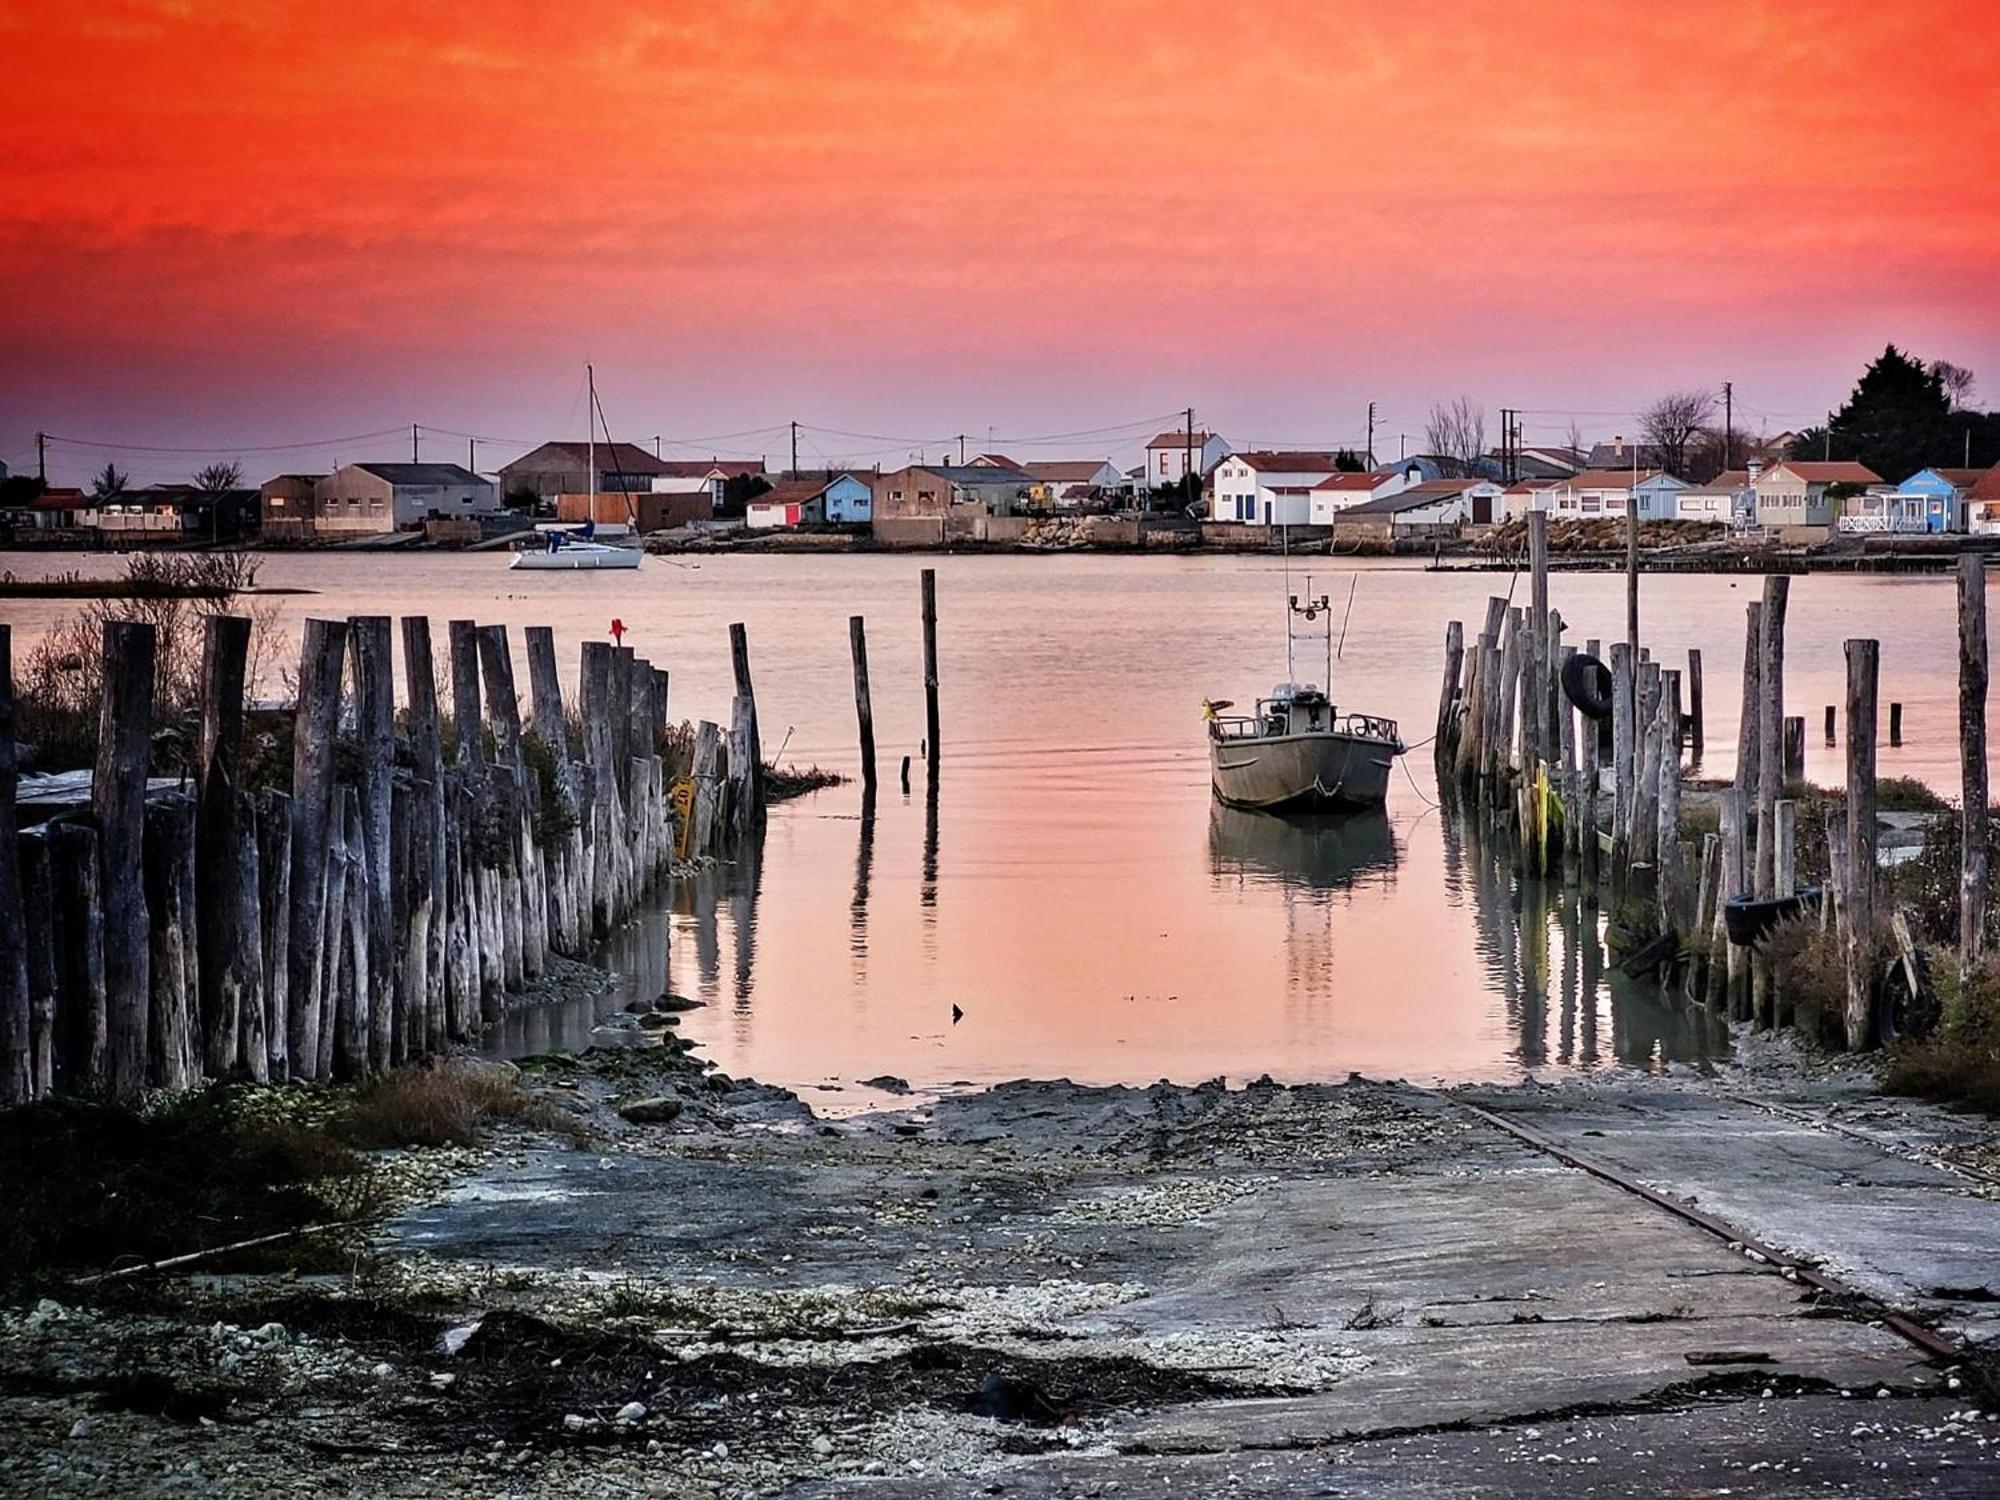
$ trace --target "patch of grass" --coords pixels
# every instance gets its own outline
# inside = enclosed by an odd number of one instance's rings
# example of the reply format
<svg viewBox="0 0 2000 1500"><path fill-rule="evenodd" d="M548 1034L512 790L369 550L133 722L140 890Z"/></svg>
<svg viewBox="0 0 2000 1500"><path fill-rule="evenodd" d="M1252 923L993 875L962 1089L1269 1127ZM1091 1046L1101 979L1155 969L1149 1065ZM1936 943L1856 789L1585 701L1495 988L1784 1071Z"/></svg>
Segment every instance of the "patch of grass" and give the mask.
<svg viewBox="0 0 2000 1500"><path fill-rule="evenodd" d="M333 1134L347 1144L364 1150L474 1144L481 1124L499 1120L575 1135L582 1129L574 1118L524 1088L503 1070L451 1062L400 1069L361 1089L330 1123Z"/></svg>
<svg viewBox="0 0 2000 1500"><path fill-rule="evenodd" d="M846 782L848 778L840 773L824 769L816 765L804 768L767 763L764 767L764 781L767 801L787 800L814 791Z"/></svg>
<svg viewBox="0 0 2000 1500"><path fill-rule="evenodd" d="M0 1115L0 1276L25 1282L57 1269L100 1269L170 1257L332 1220L372 1215L384 1200L365 1160L306 1121L262 1107L264 1091L245 1085L215 1085L141 1105L72 1100L45 1101Z"/></svg>
<svg viewBox="0 0 2000 1500"><path fill-rule="evenodd" d="M2000 1116L2000 957L1990 957L1984 966L1961 982L1952 961L1933 963L1932 977L1940 995L1940 1021L1935 1035L1901 1043L1891 1051L1883 1082L1886 1090Z"/></svg>
<svg viewBox="0 0 2000 1500"><path fill-rule="evenodd" d="M1949 805L1942 796L1920 780L1910 777L1889 777L1877 779L1877 808L1883 812L1943 812Z"/></svg>

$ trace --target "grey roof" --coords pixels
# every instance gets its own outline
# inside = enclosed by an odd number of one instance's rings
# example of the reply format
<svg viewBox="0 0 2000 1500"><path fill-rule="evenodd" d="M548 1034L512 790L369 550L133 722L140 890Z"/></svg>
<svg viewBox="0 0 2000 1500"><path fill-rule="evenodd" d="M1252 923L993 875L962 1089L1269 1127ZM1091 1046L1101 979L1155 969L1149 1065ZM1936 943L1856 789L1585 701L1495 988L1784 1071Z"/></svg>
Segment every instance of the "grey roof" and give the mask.
<svg viewBox="0 0 2000 1500"><path fill-rule="evenodd" d="M1392 495L1376 498L1341 510L1338 514L1342 518L1357 515L1392 515L1460 498L1477 481L1465 481L1461 487L1449 490L1438 490L1420 485Z"/></svg>
<svg viewBox="0 0 2000 1500"><path fill-rule="evenodd" d="M363 462L354 466L397 486L426 486L484 484L489 482L468 469L455 463Z"/></svg>
<svg viewBox="0 0 2000 1500"><path fill-rule="evenodd" d="M995 465L919 465L957 484L968 485L989 485L997 483L1012 483L1026 485L1034 483L1034 476L1022 470L1006 468Z"/></svg>

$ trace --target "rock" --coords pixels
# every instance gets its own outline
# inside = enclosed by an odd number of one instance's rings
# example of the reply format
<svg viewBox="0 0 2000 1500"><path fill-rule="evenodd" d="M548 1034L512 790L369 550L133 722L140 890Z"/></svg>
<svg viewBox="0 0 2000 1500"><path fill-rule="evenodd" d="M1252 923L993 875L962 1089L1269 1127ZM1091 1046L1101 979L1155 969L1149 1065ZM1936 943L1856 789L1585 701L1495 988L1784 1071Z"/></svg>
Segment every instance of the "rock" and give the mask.
<svg viewBox="0 0 2000 1500"><path fill-rule="evenodd" d="M376 1380L387 1380L393 1378L395 1374L394 1367L385 1361L372 1367L371 1374Z"/></svg>
<svg viewBox="0 0 2000 1500"><path fill-rule="evenodd" d="M80 1439L88 1435L92 1424L88 1418L79 1417L73 1423L69 1431L69 1438L73 1440Z"/></svg>
<svg viewBox="0 0 2000 1500"><path fill-rule="evenodd" d="M675 1023L671 1017L650 1011L639 1017L638 1023L641 1029L648 1030L662 1030Z"/></svg>
<svg viewBox="0 0 2000 1500"><path fill-rule="evenodd" d="M580 1414L570 1413L563 1416L563 1426L566 1431L574 1433L584 1430L588 1424L587 1419Z"/></svg>
<svg viewBox="0 0 2000 1500"><path fill-rule="evenodd" d="M726 1443L717 1441L710 1451L717 1460L726 1460L729 1456L729 1449Z"/></svg>
<svg viewBox="0 0 2000 1500"><path fill-rule="evenodd" d="M674 1122L683 1111L682 1101L676 1096L661 1095L634 1100L618 1106L618 1114L627 1121L636 1124L665 1124Z"/></svg>
<svg viewBox="0 0 2000 1500"><path fill-rule="evenodd" d="M284 1324L277 1322L268 1322L253 1330L252 1336L257 1342L265 1344L280 1344L289 1341L289 1332Z"/></svg>
<svg viewBox="0 0 2000 1500"><path fill-rule="evenodd" d="M734 1090L736 1085L733 1079L725 1073L718 1071L709 1075L706 1081L706 1085L710 1092L718 1094L725 1094Z"/></svg>
<svg viewBox="0 0 2000 1500"><path fill-rule="evenodd" d="M34 1332L41 1331L54 1324L68 1320L68 1312L60 1303L48 1298L42 1298L22 1320L24 1329Z"/></svg>
<svg viewBox="0 0 2000 1500"><path fill-rule="evenodd" d="M648 1413L648 1409L642 1402L632 1401L621 1407L615 1414L614 1420L622 1424L635 1423L644 1420Z"/></svg>
<svg viewBox="0 0 2000 1500"><path fill-rule="evenodd" d="M644 1015L652 1012L655 1007L655 1001L644 998L631 1000L624 1008L626 1012L635 1015Z"/></svg>
<svg viewBox="0 0 2000 1500"><path fill-rule="evenodd" d="M705 1002L669 992L662 995L654 1004L655 1009L665 1012L683 1012L704 1007Z"/></svg>
<svg viewBox="0 0 2000 1500"><path fill-rule="evenodd" d="M884 1074L859 1081L863 1086L875 1088L892 1093L907 1093L910 1088L908 1080L892 1075Z"/></svg>

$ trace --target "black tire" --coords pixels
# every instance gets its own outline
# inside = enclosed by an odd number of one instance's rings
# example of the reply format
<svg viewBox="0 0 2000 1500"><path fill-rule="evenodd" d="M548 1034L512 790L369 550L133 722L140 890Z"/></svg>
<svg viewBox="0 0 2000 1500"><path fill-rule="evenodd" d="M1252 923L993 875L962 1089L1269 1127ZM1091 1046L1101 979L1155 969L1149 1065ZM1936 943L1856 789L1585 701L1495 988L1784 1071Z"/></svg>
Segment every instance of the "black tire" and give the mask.
<svg viewBox="0 0 2000 1500"><path fill-rule="evenodd" d="M1586 717L1600 722L1612 718L1612 678L1609 669L1595 657L1579 651L1562 666L1561 683L1564 694Z"/></svg>

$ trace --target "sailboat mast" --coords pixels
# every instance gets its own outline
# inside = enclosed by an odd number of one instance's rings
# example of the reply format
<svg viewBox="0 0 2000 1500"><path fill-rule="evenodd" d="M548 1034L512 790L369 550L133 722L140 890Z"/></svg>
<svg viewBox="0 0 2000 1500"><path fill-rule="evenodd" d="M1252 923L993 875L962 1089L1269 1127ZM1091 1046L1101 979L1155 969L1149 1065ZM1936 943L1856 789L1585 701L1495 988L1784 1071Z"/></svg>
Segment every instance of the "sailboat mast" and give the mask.
<svg viewBox="0 0 2000 1500"><path fill-rule="evenodd" d="M596 402L594 387L594 367L586 363L588 397L587 408L587 431L588 453L587 460L589 501L586 519L593 523L595 518L596 474L595 460Z"/></svg>

